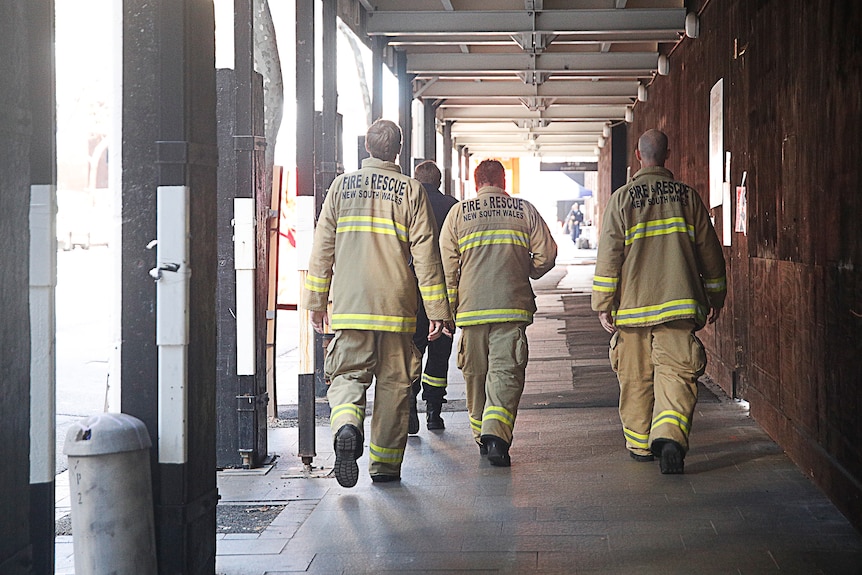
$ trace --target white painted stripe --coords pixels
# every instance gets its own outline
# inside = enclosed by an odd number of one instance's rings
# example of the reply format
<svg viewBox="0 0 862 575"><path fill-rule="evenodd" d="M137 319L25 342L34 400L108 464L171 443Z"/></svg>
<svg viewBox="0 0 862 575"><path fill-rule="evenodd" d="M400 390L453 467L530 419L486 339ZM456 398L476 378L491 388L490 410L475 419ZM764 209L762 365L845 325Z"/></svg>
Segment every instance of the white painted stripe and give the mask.
<svg viewBox="0 0 862 575"><path fill-rule="evenodd" d="M31 189L29 224L30 228L30 261L29 280L31 356L30 379L30 481L33 484L54 482L56 445L56 353L55 344L56 328L55 295L57 267L56 262L56 188L52 185L33 185Z"/></svg>
<svg viewBox="0 0 862 575"><path fill-rule="evenodd" d="M185 463L187 459L187 408L189 279L191 272L189 264L189 188L185 186L160 186L157 191L157 268L161 271L156 287L157 304L156 321L156 343L158 347L158 363L159 463Z"/></svg>

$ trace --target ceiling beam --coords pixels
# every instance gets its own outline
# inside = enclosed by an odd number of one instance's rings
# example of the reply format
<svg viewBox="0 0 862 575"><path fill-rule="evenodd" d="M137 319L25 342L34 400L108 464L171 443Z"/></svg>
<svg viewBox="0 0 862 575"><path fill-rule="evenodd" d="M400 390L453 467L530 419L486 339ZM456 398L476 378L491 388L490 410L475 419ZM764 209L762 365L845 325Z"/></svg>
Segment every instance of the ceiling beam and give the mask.
<svg viewBox="0 0 862 575"><path fill-rule="evenodd" d="M617 120L624 119L626 106L604 106L559 105L543 110L532 111L522 106L499 106L452 108L438 108L437 117L442 120L486 121L501 120L538 119L580 121L588 121Z"/></svg>
<svg viewBox="0 0 862 575"><path fill-rule="evenodd" d="M388 36L472 34L499 34L510 35L522 33L575 34L581 33L669 31L684 32L686 12L684 8L661 9L553 10L537 12L503 10L467 11L377 11L368 13L366 33L371 36L380 35Z"/></svg>
<svg viewBox="0 0 862 575"><path fill-rule="evenodd" d="M613 32L608 32L568 35L564 33L553 37L553 45L556 47L568 45L578 45L602 43L612 43L616 44L631 43L644 43L677 42L683 32L672 30L671 31ZM514 46L519 45L514 35L474 34L461 34L433 35L387 36L388 44L393 46L454 45L462 44L492 46Z"/></svg>
<svg viewBox="0 0 862 575"><path fill-rule="evenodd" d="M606 122L592 121L571 122L567 121L553 121L541 126L523 127L511 121L477 122L463 122L459 121L452 124L451 132L453 136L477 134L498 136L515 133L524 133L528 131L532 133L553 135L558 134L593 134L601 134ZM522 121L521 123L525 126L530 122Z"/></svg>
<svg viewBox="0 0 862 575"><path fill-rule="evenodd" d="M630 80L594 82L586 80L550 80L540 85L528 85L518 80L494 79L484 79L477 81L444 79L438 78L433 83L423 84L421 96L425 98L444 98L449 99L472 98L494 99L528 97L566 97L570 98L585 97L636 97L639 82Z"/></svg>
<svg viewBox="0 0 862 575"><path fill-rule="evenodd" d="M476 145L483 144L487 145L500 144L516 144L523 145L531 140L541 144L556 144L560 145L571 144L577 144L595 146L597 142L597 137L602 134L600 130L597 134L593 133L589 134L559 134L549 135L535 134L528 132L512 133L511 136L502 138L498 135L463 134L454 136L459 143L467 145Z"/></svg>
<svg viewBox="0 0 862 575"><path fill-rule="evenodd" d="M579 53L507 54L503 53L485 54L466 54L444 53L440 54L418 53L409 53L407 57L407 72L414 74L432 74L436 75L453 74L509 74L541 72L597 77L604 76L611 77L624 75L633 76L649 76L657 68L658 52L612 52L610 53Z"/></svg>

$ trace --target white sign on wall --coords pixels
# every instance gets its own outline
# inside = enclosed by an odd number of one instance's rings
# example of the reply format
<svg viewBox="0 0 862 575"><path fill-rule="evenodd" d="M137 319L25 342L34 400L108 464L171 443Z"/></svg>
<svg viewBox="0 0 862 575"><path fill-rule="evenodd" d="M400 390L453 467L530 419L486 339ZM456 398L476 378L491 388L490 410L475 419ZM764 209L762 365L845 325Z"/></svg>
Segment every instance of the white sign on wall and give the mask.
<svg viewBox="0 0 862 575"><path fill-rule="evenodd" d="M709 192L710 208L721 205L723 201L724 154L723 147L723 79L719 79L710 90L709 147L709 178L710 188Z"/></svg>

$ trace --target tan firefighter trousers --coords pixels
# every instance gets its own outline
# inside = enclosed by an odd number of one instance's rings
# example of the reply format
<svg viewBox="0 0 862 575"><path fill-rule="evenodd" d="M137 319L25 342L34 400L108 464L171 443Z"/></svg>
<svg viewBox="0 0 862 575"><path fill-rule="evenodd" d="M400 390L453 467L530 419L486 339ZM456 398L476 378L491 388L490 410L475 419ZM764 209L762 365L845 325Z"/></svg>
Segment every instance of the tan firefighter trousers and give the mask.
<svg viewBox="0 0 862 575"><path fill-rule="evenodd" d="M511 445L515 420L525 381L525 372L528 360L528 347L526 333L527 322L513 323L495 323L462 327L456 363L465 377L468 413L474 438L478 444L482 435L495 435Z"/></svg>
<svg viewBox="0 0 862 575"><path fill-rule="evenodd" d="M328 347L324 365L325 374L331 382L327 395L331 410L330 423L333 436L344 424L353 424L363 433L367 390L376 379L370 440L367 444L369 453L369 470L371 475L382 474L399 476L408 434L409 401L412 397L411 384L421 373L421 361L412 340L412 333L396 333L360 330L338 330Z"/></svg>
<svg viewBox="0 0 862 575"><path fill-rule="evenodd" d="M611 339L609 352L611 364L618 377L620 388L619 411L627 448L635 454L646 455L651 453L650 447L654 441L665 439L676 441L687 452L692 418L697 399L697 379L705 372L706 356L703 346L695 334L695 320L677 320L649 327L620 327Z"/></svg>

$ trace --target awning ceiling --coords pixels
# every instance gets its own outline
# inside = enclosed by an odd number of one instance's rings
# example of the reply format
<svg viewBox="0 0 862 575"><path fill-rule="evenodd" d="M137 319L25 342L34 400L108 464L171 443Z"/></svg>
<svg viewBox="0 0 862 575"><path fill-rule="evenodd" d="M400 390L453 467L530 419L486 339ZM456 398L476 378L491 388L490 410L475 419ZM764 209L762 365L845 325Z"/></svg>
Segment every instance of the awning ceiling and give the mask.
<svg viewBox="0 0 862 575"><path fill-rule="evenodd" d="M343 18L362 38L384 37L390 56L393 49L406 52L407 72L413 76L414 97L437 106L437 122L452 121L453 144L467 146L471 152L486 155L535 155L549 157L593 157L605 126L625 120L627 108L634 105L640 92L658 72L660 55L665 54L685 35L686 13L683 0L360 0L351 5L352 17Z"/></svg>

